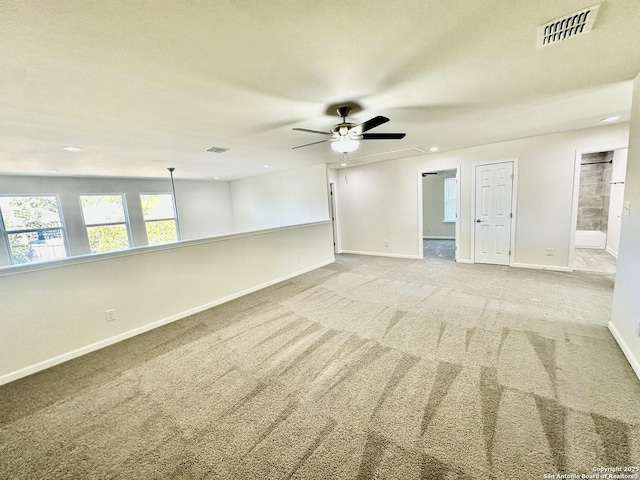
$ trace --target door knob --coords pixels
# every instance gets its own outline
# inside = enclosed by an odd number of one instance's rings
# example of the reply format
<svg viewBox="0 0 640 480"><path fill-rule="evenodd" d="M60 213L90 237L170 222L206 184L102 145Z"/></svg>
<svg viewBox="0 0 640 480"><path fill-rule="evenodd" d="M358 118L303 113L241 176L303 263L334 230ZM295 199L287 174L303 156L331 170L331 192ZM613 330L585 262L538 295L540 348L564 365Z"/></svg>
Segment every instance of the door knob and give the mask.
<svg viewBox="0 0 640 480"><path fill-rule="evenodd" d="M479 219L478 220L477 218L476 223L480 223L483 221Z"/></svg>

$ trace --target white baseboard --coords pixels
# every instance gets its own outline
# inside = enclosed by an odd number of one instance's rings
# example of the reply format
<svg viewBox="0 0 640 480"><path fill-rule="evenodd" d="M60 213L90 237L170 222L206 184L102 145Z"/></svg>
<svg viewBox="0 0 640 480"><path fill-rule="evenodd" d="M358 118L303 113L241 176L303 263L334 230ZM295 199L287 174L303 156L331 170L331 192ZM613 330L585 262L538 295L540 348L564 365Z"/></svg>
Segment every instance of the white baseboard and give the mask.
<svg viewBox="0 0 640 480"><path fill-rule="evenodd" d="M517 268L525 268L532 269L545 270L565 272L569 272L573 271L568 267L562 266L553 266L545 265L531 264L517 263L513 263L509 265Z"/></svg>
<svg viewBox="0 0 640 480"><path fill-rule="evenodd" d="M54 366L103 348L157 328L208 309L289 279L333 263L336 260L330 260L295 272L227 296L188 310L131 330L46 360L0 376L0 386Z"/></svg>
<svg viewBox="0 0 640 480"><path fill-rule="evenodd" d="M626 357L639 380L640 380L640 359L636 358L633 353L631 349L615 325L610 321L608 324L608 328L611 333Z"/></svg>
<svg viewBox="0 0 640 480"><path fill-rule="evenodd" d="M474 264L474 262L470 259L457 259L456 261L457 263L470 264Z"/></svg>
<svg viewBox="0 0 640 480"><path fill-rule="evenodd" d="M606 247L606 251L610 254L615 258L617 258L618 257L618 253L613 251L610 247Z"/></svg>
<svg viewBox="0 0 640 480"><path fill-rule="evenodd" d="M417 259L422 259L422 256L414 255L398 254L374 252L359 251L345 250L341 250L337 253L352 254L358 255L377 256L396 258Z"/></svg>
<svg viewBox="0 0 640 480"><path fill-rule="evenodd" d="M434 239L451 240L455 240L455 236L423 236L423 239Z"/></svg>

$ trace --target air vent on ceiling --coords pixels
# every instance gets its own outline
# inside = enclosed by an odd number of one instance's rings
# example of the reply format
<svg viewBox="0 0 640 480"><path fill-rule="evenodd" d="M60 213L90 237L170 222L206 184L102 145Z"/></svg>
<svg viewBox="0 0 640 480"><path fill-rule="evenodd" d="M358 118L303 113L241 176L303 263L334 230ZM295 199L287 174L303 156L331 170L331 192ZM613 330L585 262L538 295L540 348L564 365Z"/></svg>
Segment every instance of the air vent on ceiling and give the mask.
<svg viewBox="0 0 640 480"><path fill-rule="evenodd" d="M216 147L212 147L206 150L209 152L218 153L223 153L229 150L228 148Z"/></svg>
<svg viewBox="0 0 640 480"><path fill-rule="evenodd" d="M550 45L587 32L591 31L594 22L600 5L593 6L552 21L538 27L538 36L537 47L539 48Z"/></svg>

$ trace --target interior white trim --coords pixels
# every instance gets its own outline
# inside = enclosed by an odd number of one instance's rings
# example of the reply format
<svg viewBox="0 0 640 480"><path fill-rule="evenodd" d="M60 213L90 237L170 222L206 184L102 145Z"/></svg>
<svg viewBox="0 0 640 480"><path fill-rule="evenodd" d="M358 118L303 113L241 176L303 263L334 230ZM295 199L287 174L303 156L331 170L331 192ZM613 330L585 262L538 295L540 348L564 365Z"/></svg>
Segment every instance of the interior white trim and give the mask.
<svg viewBox="0 0 640 480"><path fill-rule="evenodd" d="M421 170L417 172L418 208L418 258L424 258L422 239L436 238L449 239L452 237L442 237L424 236L423 211L423 192L422 173L428 173L448 171L456 170L456 210L455 235L454 239L456 244L455 255L455 261L458 261L458 245L460 237L461 200L461 165L459 164L453 166L427 170Z"/></svg>
<svg viewBox="0 0 640 480"><path fill-rule="evenodd" d="M610 321L607 326L609 330L620 347L635 373L640 381L640 359L638 359L634 356L632 351L625 340L623 335L619 331L615 325Z"/></svg>
<svg viewBox="0 0 640 480"><path fill-rule="evenodd" d="M362 255L375 256L396 258L417 259L421 259L424 257L416 255L397 254L374 252L361 251L345 250L341 250L337 253L342 254L349 254Z"/></svg>
<svg viewBox="0 0 640 480"><path fill-rule="evenodd" d="M525 268L543 270L557 271L564 272L568 272L572 271L568 267L564 266L550 265L530 264L522 263L515 263L515 262L508 265L512 267Z"/></svg>
<svg viewBox="0 0 640 480"><path fill-rule="evenodd" d="M329 209L330 220L332 223L332 229L334 245L334 254L339 252L339 226L338 222L337 201L337 194L336 183L328 179L328 185Z"/></svg>
<svg viewBox="0 0 640 480"><path fill-rule="evenodd" d="M297 276L333 263L333 260L317 264L241 291L162 319L97 342L18 370L0 376L0 386L54 366L103 348L173 322L235 299Z"/></svg>
<svg viewBox="0 0 640 480"><path fill-rule="evenodd" d="M572 205L570 227L569 236L570 234L568 265L570 271L574 271L575 259L575 233L577 229L577 218L580 180L581 158L583 154L613 151L620 149L628 148L628 144L614 146L608 145L578 149L575 151L574 166L573 196Z"/></svg>
<svg viewBox="0 0 640 480"><path fill-rule="evenodd" d="M455 240L455 236L424 236L421 238L426 239L434 239L451 240Z"/></svg>

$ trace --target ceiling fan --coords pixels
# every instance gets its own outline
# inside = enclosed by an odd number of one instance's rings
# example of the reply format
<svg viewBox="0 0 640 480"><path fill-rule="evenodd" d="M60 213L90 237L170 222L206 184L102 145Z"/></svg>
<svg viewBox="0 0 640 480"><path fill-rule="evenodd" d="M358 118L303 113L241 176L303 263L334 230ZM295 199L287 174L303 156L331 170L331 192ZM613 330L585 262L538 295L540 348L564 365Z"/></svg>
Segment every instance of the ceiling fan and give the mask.
<svg viewBox="0 0 640 480"><path fill-rule="evenodd" d="M331 137L323 140L293 147L295 149L330 141L332 149L338 152L347 153L354 151L359 147L359 140L393 140L405 138L405 133L364 133L389 121L389 118L382 116L377 116L357 125L346 121L346 117L351 113L351 108L347 106L342 106L337 109L337 113L342 118L342 122L333 126L329 132L299 128L293 128L293 130L324 135Z"/></svg>

